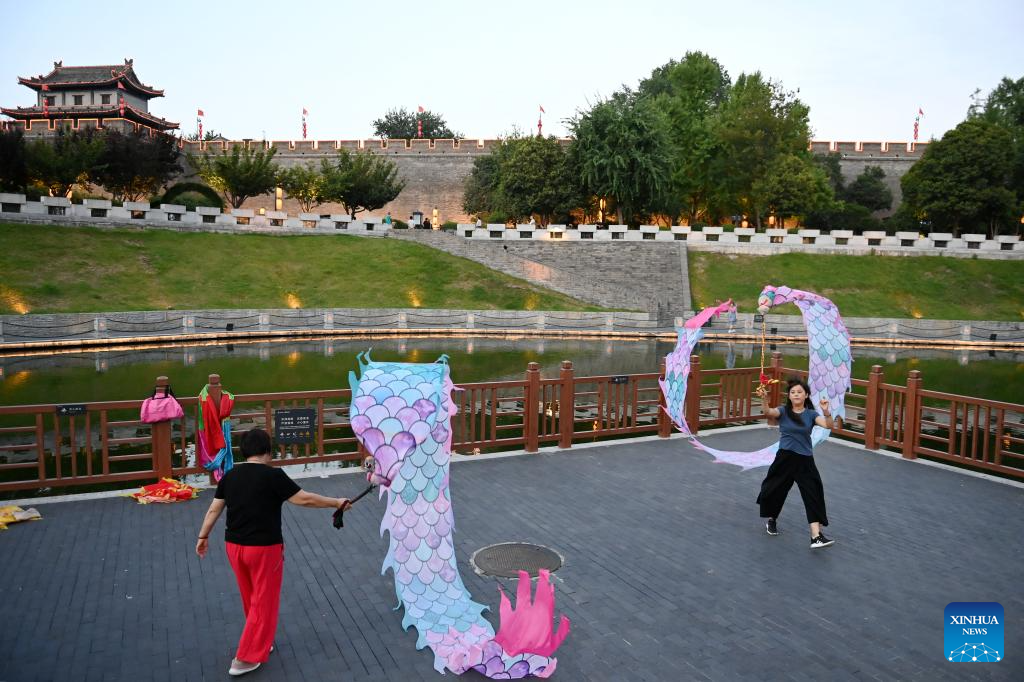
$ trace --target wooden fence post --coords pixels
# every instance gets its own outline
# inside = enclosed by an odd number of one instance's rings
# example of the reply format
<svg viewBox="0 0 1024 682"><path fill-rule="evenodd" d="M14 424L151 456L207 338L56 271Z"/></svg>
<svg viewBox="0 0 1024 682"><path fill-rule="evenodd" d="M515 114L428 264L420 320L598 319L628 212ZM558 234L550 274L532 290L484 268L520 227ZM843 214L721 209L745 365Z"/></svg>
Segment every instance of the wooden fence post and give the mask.
<svg viewBox="0 0 1024 682"><path fill-rule="evenodd" d="M659 405L657 418L658 428L658 436L661 438L670 438L672 430L672 422L670 417L667 412L667 403L665 395L659 386ZM666 359L663 357L660 364L660 377L662 381L666 380Z"/></svg>
<svg viewBox="0 0 1024 682"><path fill-rule="evenodd" d="M701 372L700 359L698 355L691 355L690 362L690 368L685 399L685 420L692 434L698 433L700 426L701 378Z"/></svg>
<svg viewBox="0 0 1024 682"><path fill-rule="evenodd" d="M171 477L172 473L172 456L171 421L163 421L151 424L151 437L154 471L159 478ZM166 391L169 384L168 376L157 376L155 390L157 394Z"/></svg>
<svg viewBox="0 0 1024 682"><path fill-rule="evenodd" d="M539 364L535 362L529 362L526 374L526 383L524 401L524 427L525 451L529 453L537 452L539 448L539 409L540 379Z"/></svg>
<svg viewBox="0 0 1024 682"><path fill-rule="evenodd" d="M884 378L883 369L880 365L873 365L868 378L868 385L866 389L866 409L864 426L865 448L872 450L878 449L878 438L881 421L880 397L881 393L880 386Z"/></svg>
<svg viewBox="0 0 1024 682"><path fill-rule="evenodd" d="M906 459L916 459L916 451L920 422L920 397L919 393L922 383L920 370L911 370L908 375L902 422L902 456Z"/></svg>
<svg viewBox="0 0 1024 682"><path fill-rule="evenodd" d="M561 364L560 376L559 403L560 435L559 448L566 449L572 446L575 423L574 369L572 361L564 360Z"/></svg>

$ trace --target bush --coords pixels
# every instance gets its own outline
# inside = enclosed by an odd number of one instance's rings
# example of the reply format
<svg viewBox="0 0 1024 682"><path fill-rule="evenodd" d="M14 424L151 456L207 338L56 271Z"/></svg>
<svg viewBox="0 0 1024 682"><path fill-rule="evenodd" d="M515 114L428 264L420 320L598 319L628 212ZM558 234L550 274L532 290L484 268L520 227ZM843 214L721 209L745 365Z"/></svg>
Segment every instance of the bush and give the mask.
<svg viewBox="0 0 1024 682"><path fill-rule="evenodd" d="M202 204L198 200L192 199L197 202L189 208L193 209L197 206L204 206L215 207L223 209L225 205L223 198L212 188L204 184L196 182L180 182L169 188L162 197L154 197L159 203L174 204L183 204L182 196L189 193L199 195L202 199Z"/></svg>
<svg viewBox="0 0 1024 682"><path fill-rule="evenodd" d="M399 219L393 219L392 224L392 229L409 229L409 226L407 222Z"/></svg>
<svg viewBox="0 0 1024 682"><path fill-rule="evenodd" d="M446 231L453 231L457 229L458 223L454 221L449 220L442 223L440 229Z"/></svg>
<svg viewBox="0 0 1024 682"><path fill-rule="evenodd" d="M829 208L823 211L809 213L804 222L807 227L825 230L850 230L857 234L870 230L877 230L881 228L880 220L873 218L870 210L858 204L839 201Z"/></svg>
<svg viewBox="0 0 1024 682"><path fill-rule="evenodd" d="M175 196L173 201L167 201L166 196L162 198L157 197L160 201L151 205L157 206L160 204L170 204L183 205L188 211L194 211L198 207L213 207L222 208L224 207L213 202L205 195L198 192L185 192Z"/></svg>

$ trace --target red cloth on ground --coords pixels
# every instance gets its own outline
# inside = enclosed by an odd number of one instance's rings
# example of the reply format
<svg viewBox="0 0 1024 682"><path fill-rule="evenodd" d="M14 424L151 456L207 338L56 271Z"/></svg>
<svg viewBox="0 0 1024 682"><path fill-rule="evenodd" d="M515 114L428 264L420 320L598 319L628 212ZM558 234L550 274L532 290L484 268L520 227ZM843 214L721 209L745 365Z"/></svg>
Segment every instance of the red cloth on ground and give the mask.
<svg viewBox="0 0 1024 682"><path fill-rule="evenodd" d="M227 542L226 547L227 555L234 571L241 595L246 620L235 658L250 663L262 663L268 660L270 648L274 641L279 613L280 596L283 574L283 545L257 546L240 545Z"/></svg>

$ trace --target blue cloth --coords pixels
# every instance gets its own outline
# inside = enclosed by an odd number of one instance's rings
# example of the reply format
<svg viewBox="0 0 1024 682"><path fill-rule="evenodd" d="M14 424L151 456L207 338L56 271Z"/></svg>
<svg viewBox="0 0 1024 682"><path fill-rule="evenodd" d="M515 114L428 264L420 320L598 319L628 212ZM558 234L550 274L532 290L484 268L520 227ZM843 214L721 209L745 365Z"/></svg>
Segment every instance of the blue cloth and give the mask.
<svg viewBox="0 0 1024 682"><path fill-rule="evenodd" d="M225 419L222 423L222 429L225 443L225 447L221 449L213 460L203 465L207 470L212 472L219 469L222 475L232 469L233 465L233 461L231 435L231 426L230 419Z"/></svg>
<svg viewBox="0 0 1024 682"><path fill-rule="evenodd" d="M779 449L789 450L797 454L809 456L813 455L813 448L811 440L811 433L814 427L814 421L818 414L815 410L805 406L804 411L794 415L798 421L792 421L784 405L778 408L780 412L779 422L780 436Z"/></svg>

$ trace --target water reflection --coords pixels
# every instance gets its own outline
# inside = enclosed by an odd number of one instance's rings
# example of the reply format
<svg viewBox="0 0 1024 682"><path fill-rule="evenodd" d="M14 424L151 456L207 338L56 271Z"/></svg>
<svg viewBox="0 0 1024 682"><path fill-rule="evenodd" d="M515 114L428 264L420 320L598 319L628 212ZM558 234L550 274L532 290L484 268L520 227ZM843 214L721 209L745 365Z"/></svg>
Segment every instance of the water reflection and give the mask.
<svg viewBox="0 0 1024 682"><path fill-rule="evenodd" d="M539 362L543 377L557 377L561 360L572 360L577 376L657 372L661 359L674 348L668 340L566 339L523 337L388 337L376 339L362 338L242 342L55 354L0 357L0 405L142 398L151 392L156 375L168 375L179 395L194 395L206 382L208 373L220 373L230 390L241 393L346 388L348 371L355 368L355 355L373 346L373 359L429 363L444 353L449 355L455 382L493 381L523 378L528 362ZM910 369L920 369L927 388L1019 403L1024 370L1024 352L855 347L854 377L865 378L874 364L882 365L887 383L902 383ZM760 365L761 346L724 342L700 345L701 367L710 369ZM787 367L806 368L806 345L778 345Z"/></svg>

